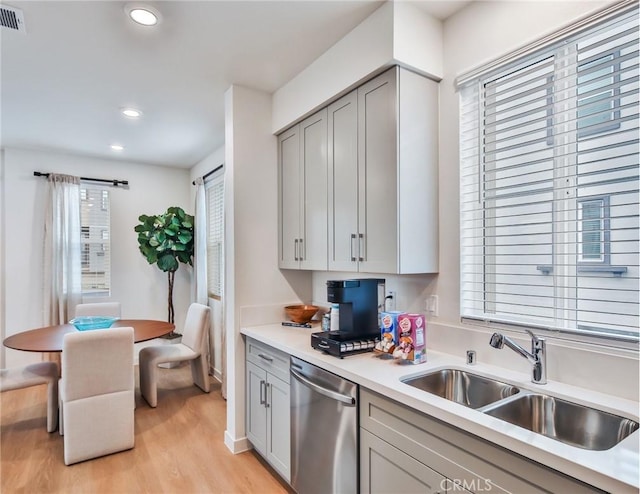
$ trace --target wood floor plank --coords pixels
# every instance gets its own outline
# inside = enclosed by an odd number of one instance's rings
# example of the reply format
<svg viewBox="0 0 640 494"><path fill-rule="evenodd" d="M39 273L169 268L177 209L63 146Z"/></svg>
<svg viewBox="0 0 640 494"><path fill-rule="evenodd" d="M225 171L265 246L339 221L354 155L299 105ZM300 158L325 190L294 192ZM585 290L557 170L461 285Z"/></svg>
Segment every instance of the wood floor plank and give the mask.
<svg viewBox="0 0 640 494"><path fill-rule="evenodd" d="M0 393L0 493L5 494L37 494L41 493L90 494L119 494L262 493L269 494L292 493L291 489L253 451L234 455L226 448L223 441L226 424L226 403L220 395L220 384L212 379L212 393L206 394L192 384L189 364L171 369L159 369L158 407L154 409L149 407L136 389L135 432L135 447L130 450L68 466L63 462L63 438L58 432L50 433L46 432L46 385Z"/></svg>

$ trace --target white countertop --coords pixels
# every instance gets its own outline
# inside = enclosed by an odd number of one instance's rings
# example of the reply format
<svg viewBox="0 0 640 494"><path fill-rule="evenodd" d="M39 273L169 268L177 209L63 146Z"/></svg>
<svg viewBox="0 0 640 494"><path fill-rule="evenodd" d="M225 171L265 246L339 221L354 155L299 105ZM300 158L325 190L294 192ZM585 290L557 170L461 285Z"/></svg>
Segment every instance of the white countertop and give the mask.
<svg viewBox="0 0 640 494"><path fill-rule="evenodd" d="M387 397L445 422L591 485L614 493L631 492L637 493L640 486L640 431L635 432L612 448L605 451L590 451L568 445L418 389L401 382L403 378L443 368L457 368L497 379L534 392L539 392L621 415L638 421L638 403L585 389L552 381L545 385L536 385L530 382L530 376L480 362L473 366L466 365L464 358L427 349L427 362L419 365L400 365L394 360L382 360L371 353L352 355L342 359L314 350L310 343L310 333L320 331L319 327L308 329L271 324L242 328L241 333L334 373Z"/></svg>

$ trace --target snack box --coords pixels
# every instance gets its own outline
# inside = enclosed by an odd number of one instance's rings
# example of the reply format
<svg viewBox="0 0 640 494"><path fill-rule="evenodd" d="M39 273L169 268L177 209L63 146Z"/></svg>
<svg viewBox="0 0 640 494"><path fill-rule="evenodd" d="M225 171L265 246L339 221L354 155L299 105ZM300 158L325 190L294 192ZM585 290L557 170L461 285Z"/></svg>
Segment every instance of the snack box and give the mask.
<svg viewBox="0 0 640 494"><path fill-rule="evenodd" d="M398 342L398 317L406 312L398 311L384 311L380 313L380 341L377 342L374 348L374 352L386 357L391 358Z"/></svg>
<svg viewBox="0 0 640 494"><path fill-rule="evenodd" d="M405 313L398 316L398 342L393 353L394 358L400 359L400 363L418 364L426 362L426 320L424 314L410 314Z"/></svg>

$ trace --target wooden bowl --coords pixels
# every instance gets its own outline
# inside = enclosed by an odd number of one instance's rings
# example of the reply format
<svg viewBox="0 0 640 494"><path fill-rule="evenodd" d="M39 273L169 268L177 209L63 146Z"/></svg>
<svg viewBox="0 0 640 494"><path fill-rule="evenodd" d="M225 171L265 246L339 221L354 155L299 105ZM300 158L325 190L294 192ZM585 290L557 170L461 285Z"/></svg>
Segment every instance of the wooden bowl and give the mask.
<svg viewBox="0 0 640 494"><path fill-rule="evenodd" d="M318 310L319 309L317 306L309 305L293 305L285 307L285 311L287 315L293 322L298 323L308 323Z"/></svg>

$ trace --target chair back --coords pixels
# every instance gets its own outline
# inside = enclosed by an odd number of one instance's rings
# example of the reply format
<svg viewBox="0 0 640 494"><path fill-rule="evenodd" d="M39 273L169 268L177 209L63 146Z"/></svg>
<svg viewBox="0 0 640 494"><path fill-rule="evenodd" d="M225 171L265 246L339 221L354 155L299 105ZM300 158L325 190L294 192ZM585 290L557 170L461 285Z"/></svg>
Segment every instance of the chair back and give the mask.
<svg viewBox="0 0 640 494"><path fill-rule="evenodd" d="M121 317L121 304L118 302L106 302L104 303L94 303L78 304L75 309L75 317L86 316Z"/></svg>
<svg viewBox="0 0 640 494"><path fill-rule="evenodd" d="M210 326L210 307L197 303L192 303L188 310L183 331L181 342L196 352L204 353L204 347L206 340L206 335L208 334Z"/></svg>
<svg viewBox="0 0 640 494"><path fill-rule="evenodd" d="M119 392L133 390L135 385L134 378L134 365L133 356L134 332L132 327L122 327L70 333L65 334L63 341L63 350L61 360L61 371L63 378L65 400L70 401L86 398L93 396Z"/></svg>

